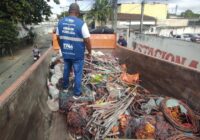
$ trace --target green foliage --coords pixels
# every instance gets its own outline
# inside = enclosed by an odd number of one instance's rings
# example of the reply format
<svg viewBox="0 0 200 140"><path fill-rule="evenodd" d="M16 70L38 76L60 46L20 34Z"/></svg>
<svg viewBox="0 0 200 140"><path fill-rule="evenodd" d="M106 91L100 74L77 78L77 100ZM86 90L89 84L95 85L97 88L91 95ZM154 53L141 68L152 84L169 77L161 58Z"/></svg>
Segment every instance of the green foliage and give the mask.
<svg viewBox="0 0 200 140"><path fill-rule="evenodd" d="M48 20L48 17L52 14L51 9L46 0L1 0L0 5L0 26L1 30L0 35L1 47L14 46L17 40L18 30L16 25L17 23L21 23L25 30L31 30L26 27L27 24L31 24L34 23L36 24L45 20ZM59 0L54 0L55 3L59 4Z"/></svg>
<svg viewBox="0 0 200 140"><path fill-rule="evenodd" d="M107 0L96 0L95 4L93 6L92 10L87 14L86 19L89 20L94 20L100 22L101 26L102 25L106 24L108 20L112 15L112 10L110 2Z"/></svg>
<svg viewBox="0 0 200 140"><path fill-rule="evenodd" d="M8 19L13 21L16 22L20 22L26 24L36 23L41 22L43 21L43 17L48 18L51 14L51 7L49 6L45 0L1 0L0 7L0 17L4 19Z"/></svg>
<svg viewBox="0 0 200 140"><path fill-rule="evenodd" d="M199 18L200 16L200 14L197 14L195 13L191 10L186 10L186 11L181 13L181 16L185 18Z"/></svg>
<svg viewBox="0 0 200 140"><path fill-rule="evenodd" d="M61 14L57 15L57 18L60 19L64 17L69 16L69 12L67 11L63 11L65 12L61 12ZM81 12L79 16L79 18L81 18L82 19L84 14Z"/></svg>
<svg viewBox="0 0 200 140"><path fill-rule="evenodd" d="M69 13L66 11L62 12L60 13L62 14L57 15L57 18L60 19L64 17L69 16Z"/></svg>
<svg viewBox="0 0 200 140"><path fill-rule="evenodd" d="M57 4L60 4L59 0L55 0L53 1ZM50 2L50 0L46 0L49 2Z"/></svg>
<svg viewBox="0 0 200 140"><path fill-rule="evenodd" d="M17 27L15 23L14 25L11 21L7 20L0 20L0 30L1 28L0 37L0 48L3 47L12 47L12 45L18 42L17 36L18 34Z"/></svg>

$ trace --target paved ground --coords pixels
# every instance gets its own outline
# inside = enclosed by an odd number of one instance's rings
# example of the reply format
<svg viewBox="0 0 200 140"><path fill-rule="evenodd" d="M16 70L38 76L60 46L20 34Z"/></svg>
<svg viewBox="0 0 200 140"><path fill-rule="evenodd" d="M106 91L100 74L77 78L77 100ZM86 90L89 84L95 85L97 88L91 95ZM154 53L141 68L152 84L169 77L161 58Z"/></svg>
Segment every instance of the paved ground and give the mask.
<svg viewBox="0 0 200 140"><path fill-rule="evenodd" d="M0 94L14 82L22 73L26 71L27 68L31 66L34 62L33 60L32 51L33 47L31 46L27 46L22 49L17 51L14 55L14 59L13 59L10 57L6 57L0 58ZM42 53L48 48L50 47L51 40L51 36L50 35L46 35L44 36L39 36L36 42Z"/></svg>

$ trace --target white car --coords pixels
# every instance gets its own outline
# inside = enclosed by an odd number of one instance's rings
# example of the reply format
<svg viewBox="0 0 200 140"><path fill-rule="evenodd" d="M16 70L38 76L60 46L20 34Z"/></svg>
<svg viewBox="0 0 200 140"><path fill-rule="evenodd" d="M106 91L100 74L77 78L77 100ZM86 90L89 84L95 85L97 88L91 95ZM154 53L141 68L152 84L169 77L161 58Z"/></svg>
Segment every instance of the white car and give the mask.
<svg viewBox="0 0 200 140"><path fill-rule="evenodd" d="M181 35L175 35L174 38L187 41L191 41L191 38L189 34L183 34Z"/></svg>

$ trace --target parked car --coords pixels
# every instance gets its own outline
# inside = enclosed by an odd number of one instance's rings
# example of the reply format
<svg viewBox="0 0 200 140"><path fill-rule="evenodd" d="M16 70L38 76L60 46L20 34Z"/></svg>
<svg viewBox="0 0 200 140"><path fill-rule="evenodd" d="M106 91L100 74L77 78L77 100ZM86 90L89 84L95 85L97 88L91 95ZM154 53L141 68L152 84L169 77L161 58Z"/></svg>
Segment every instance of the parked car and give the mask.
<svg viewBox="0 0 200 140"><path fill-rule="evenodd" d="M175 35L174 38L182 40L196 42L200 42L200 34L196 34L184 33L186 34L179 35Z"/></svg>
<svg viewBox="0 0 200 140"><path fill-rule="evenodd" d="M185 34L181 35L175 35L174 38L182 40L189 41L191 40L191 38L189 34Z"/></svg>
<svg viewBox="0 0 200 140"><path fill-rule="evenodd" d="M192 34L187 33L183 34L184 39L188 41L191 41L191 39L193 36L193 34Z"/></svg>
<svg viewBox="0 0 200 140"><path fill-rule="evenodd" d="M192 38L191 36L191 41L194 42L200 42L200 34L193 34Z"/></svg>

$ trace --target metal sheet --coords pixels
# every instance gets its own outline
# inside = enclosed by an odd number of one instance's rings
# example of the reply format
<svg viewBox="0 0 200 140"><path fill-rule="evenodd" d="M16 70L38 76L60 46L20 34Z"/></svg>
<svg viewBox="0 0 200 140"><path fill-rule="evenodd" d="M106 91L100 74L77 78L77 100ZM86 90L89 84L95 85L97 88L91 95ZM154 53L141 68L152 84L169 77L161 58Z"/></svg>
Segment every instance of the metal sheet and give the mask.
<svg viewBox="0 0 200 140"><path fill-rule="evenodd" d="M135 42L136 42L135 46L133 46L133 50L140 53L168 61L174 63L179 64L185 67L191 68L200 71L200 44L195 43L191 42L178 40L171 38L155 37L157 36L141 35L140 34L136 36L132 36L132 38L134 38L132 43Z"/></svg>

